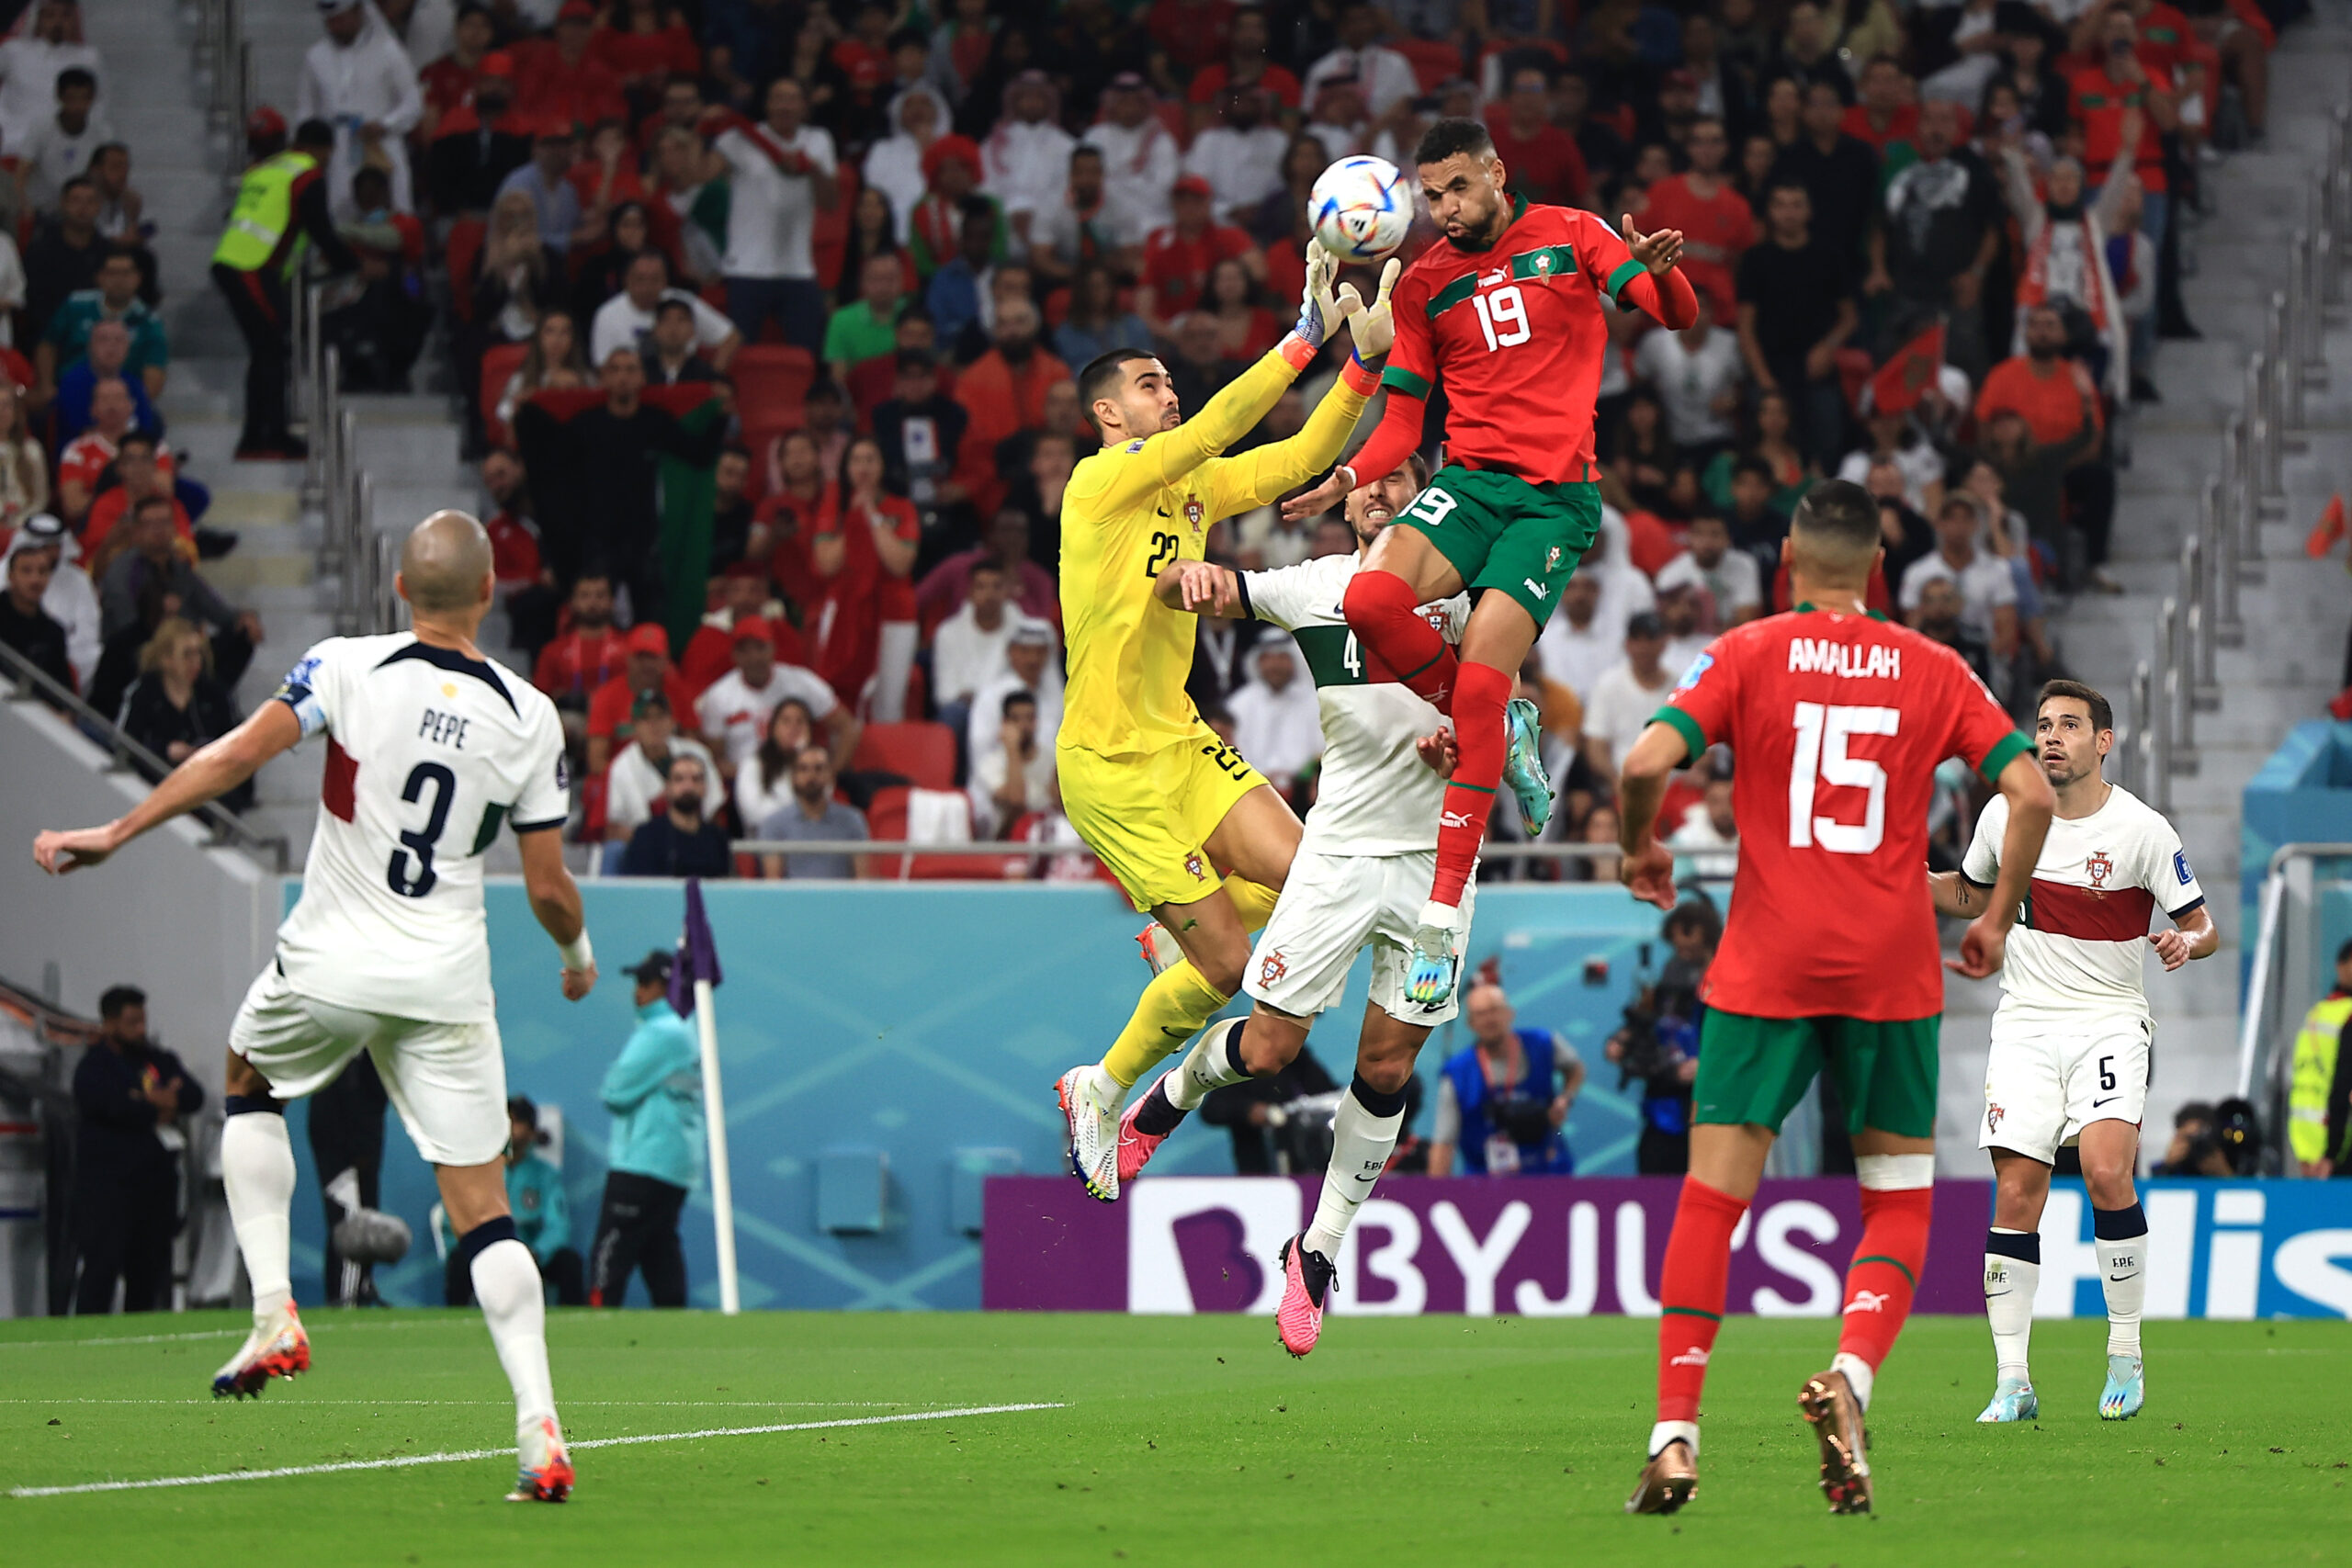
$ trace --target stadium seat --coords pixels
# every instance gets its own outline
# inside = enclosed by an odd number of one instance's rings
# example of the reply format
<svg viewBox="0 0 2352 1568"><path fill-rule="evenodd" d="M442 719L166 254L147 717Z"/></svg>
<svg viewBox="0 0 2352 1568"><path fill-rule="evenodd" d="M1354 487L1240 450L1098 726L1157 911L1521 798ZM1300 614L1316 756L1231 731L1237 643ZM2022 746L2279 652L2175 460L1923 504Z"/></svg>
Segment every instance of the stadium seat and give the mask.
<svg viewBox="0 0 2352 1568"><path fill-rule="evenodd" d="M745 427L797 428L801 423L800 409L817 373L814 358L807 351L794 345L756 344L741 348L728 370L735 385L738 411Z"/></svg>
<svg viewBox="0 0 2352 1568"><path fill-rule="evenodd" d="M888 880L1020 880L1030 876L1031 853L1009 853L1001 857L978 855L930 855L902 852L897 854L875 854L862 857L861 878ZM878 841L906 840L910 804L914 791L905 786L891 786L877 792L866 812L869 837Z"/></svg>
<svg viewBox="0 0 2352 1568"><path fill-rule="evenodd" d="M471 296L479 258L486 238L486 222L477 218L460 218L453 222L445 243L444 256L448 277L450 299L454 313L462 321L471 321Z"/></svg>
<svg viewBox="0 0 2352 1568"><path fill-rule="evenodd" d="M853 771L889 773L903 776L918 786L941 790L953 789L956 750L954 732L949 727L933 721L868 724L849 765Z"/></svg>
<svg viewBox="0 0 2352 1568"><path fill-rule="evenodd" d="M496 412L508 382L520 366L527 351L527 344L502 344L487 349L483 355L481 385L481 407L485 431L492 446L511 446L511 431L497 416Z"/></svg>
<svg viewBox="0 0 2352 1568"><path fill-rule="evenodd" d="M1423 93L1434 93L1442 83L1463 73L1462 51L1454 44L1439 39L1404 39L1396 41L1394 46L1412 65L1418 85Z"/></svg>
<svg viewBox="0 0 2352 1568"><path fill-rule="evenodd" d="M857 362L848 372L845 389L852 401L857 430L861 433L871 433L873 411L892 396L895 389L896 354L883 354Z"/></svg>

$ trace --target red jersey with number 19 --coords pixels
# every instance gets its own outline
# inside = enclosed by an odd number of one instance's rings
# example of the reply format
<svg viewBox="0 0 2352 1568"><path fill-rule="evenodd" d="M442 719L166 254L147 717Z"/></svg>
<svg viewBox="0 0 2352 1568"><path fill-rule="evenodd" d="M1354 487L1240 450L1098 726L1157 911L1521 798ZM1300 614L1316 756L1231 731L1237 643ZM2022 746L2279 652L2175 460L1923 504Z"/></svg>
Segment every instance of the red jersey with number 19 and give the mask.
<svg viewBox="0 0 2352 1568"><path fill-rule="evenodd" d="M1928 813L1937 765L1958 755L1990 781L2031 746L1966 664L1948 648L1883 618L1801 608L1726 631L1693 664L1657 717L1681 731L1694 756L1713 742L1729 743L1736 759L1734 803L1738 829L1738 863L1724 938L1707 977L1706 1003L1732 1013L1780 1019L1833 1015L1882 1022L1923 1019L1943 1009L1937 930L1925 883Z"/></svg>
<svg viewBox="0 0 2352 1568"><path fill-rule="evenodd" d="M1383 378L1385 385L1424 399L1441 382L1447 392L1446 460L1474 469L1498 469L1537 483L1590 480L1594 476L1594 412L1608 337L1601 293L1626 309L1620 291L1646 270L1606 220L1580 209L1527 203L1514 197L1512 220L1490 248L1468 252L1442 238L1405 270L1391 299L1396 336Z"/></svg>

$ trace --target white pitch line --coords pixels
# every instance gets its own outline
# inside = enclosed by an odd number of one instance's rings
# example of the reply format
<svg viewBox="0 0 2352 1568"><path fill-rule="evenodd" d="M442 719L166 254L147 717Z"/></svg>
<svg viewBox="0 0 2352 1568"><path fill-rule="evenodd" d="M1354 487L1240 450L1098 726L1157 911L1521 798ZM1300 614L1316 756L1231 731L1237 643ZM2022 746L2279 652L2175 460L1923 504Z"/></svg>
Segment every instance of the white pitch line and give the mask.
<svg viewBox="0 0 2352 1568"><path fill-rule="evenodd" d="M74 1348L89 1347L115 1347L245 1337L250 1330L232 1328L146 1336L84 1338L68 1337L22 1340L0 1339L0 1348ZM467 1319L454 1316L447 1322L409 1320L356 1322L314 1321L304 1325L313 1337L363 1331L410 1330L459 1326Z"/></svg>
<svg viewBox="0 0 2352 1568"><path fill-rule="evenodd" d="M57 1486L11 1488L7 1496L25 1498L194 1486L225 1483L414 1467L425 1465L514 1458L514 1449L501 1449L448 1451L383 1459L130 1481L108 1481ZM694 1431L595 1438L569 1443L570 1448L580 1450L721 1438L878 1426L1063 1408L1061 1402L1014 1404L819 1421L702 1429Z"/></svg>

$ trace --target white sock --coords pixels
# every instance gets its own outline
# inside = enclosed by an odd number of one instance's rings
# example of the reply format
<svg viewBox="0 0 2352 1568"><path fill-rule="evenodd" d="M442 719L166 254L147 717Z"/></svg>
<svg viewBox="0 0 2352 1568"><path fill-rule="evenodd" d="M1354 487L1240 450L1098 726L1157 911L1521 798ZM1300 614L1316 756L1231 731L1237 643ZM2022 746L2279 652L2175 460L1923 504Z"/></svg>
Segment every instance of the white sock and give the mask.
<svg viewBox="0 0 2352 1568"><path fill-rule="evenodd" d="M2109 1322L2108 1354L2137 1357L2142 1354L2141 1324L2145 1294L2145 1257L2148 1239L2142 1218L2140 1235L2098 1238L2095 1242ZM2120 1213L2139 1217L2139 1206ZM2094 1211L2095 1223L2110 1212Z"/></svg>
<svg viewBox="0 0 2352 1568"><path fill-rule="evenodd" d="M469 1271L477 1301L481 1304L500 1359L514 1392L518 1428L556 1415L544 1335L545 1309L542 1280L535 1258L527 1247L511 1235L484 1247L472 1259Z"/></svg>
<svg viewBox="0 0 2352 1568"><path fill-rule="evenodd" d="M1250 1076L1235 1061L1245 1019L1232 1019L1211 1024L1198 1038L1176 1068L1167 1075L1164 1080L1169 1100L1177 1109L1187 1111L1196 1109L1205 1095L1216 1089L1242 1081Z"/></svg>
<svg viewBox="0 0 2352 1568"><path fill-rule="evenodd" d="M1696 1422L1678 1421L1661 1421L1655 1424L1648 1443L1648 1457L1656 1458L1669 1443L1679 1440L1688 1444L1695 1460L1699 1451L1699 1429Z"/></svg>
<svg viewBox="0 0 2352 1568"><path fill-rule="evenodd" d="M284 1115L266 1111L245 1111L226 1118L220 1146L220 1159L226 1199L254 1296L254 1314L256 1326L292 1300L289 1274L291 1202L296 1183L296 1166Z"/></svg>
<svg viewBox="0 0 2352 1568"><path fill-rule="evenodd" d="M1866 1412L1870 1404L1874 1378L1874 1370L1859 1357L1848 1352L1839 1351L1833 1359L1830 1369L1845 1375L1860 1406Z"/></svg>
<svg viewBox="0 0 2352 1568"><path fill-rule="evenodd" d="M1987 1249L1984 1258L1984 1290L1986 1314L1996 1354L1996 1379L2013 1378L2030 1382L2029 1352L2034 1298L2038 1288L2040 1261L2022 1259ZM1994 1226L1992 1235L2011 1236L2031 1234Z"/></svg>
<svg viewBox="0 0 2352 1568"><path fill-rule="evenodd" d="M1370 1195L1397 1142L1403 1121L1403 1094L1383 1095L1368 1087L1359 1076L1340 1101L1333 1121L1334 1142L1314 1220L1305 1233L1304 1247L1335 1259L1357 1210ZM1366 1104L1363 1096L1395 1108L1385 1114Z"/></svg>

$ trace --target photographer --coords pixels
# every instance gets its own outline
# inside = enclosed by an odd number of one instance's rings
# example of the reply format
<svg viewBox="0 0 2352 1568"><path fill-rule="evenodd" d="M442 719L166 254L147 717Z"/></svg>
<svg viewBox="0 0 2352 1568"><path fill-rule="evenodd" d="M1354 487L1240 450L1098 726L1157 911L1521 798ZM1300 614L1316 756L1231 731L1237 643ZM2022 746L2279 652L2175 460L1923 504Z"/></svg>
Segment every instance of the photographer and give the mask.
<svg viewBox="0 0 2352 1568"><path fill-rule="evenodd" d="M1277 1156L1287 1156L1288 1175L1320 1175L1331 1148L1329 1100L1319 1115L1293 1118L1286 1110L1295 1101L1337 1095L1340 1089L1309 1049L1303 1047L1295 1059L1272 1077L1253 1077L1213 1090L1201 1102L1201 1118L1205 1123L1226 1127L1231 1138L1235 1171L1238 1176L1276 1174L1281 1168Z"/></svg>
<svg viewBox="0 0 2352 1568"><path fill-rule="evenodd" d="M1699 997L1721 932L1720 918L1712 903L1702 897L1686 901L1667 915L1661 932L1674 953L1657 979L1626 1010L1624 1024L1607 1044L1606 1055L1620 1067L1620 1089L1638 1080L1644 1085L1643 1126L1635 1157L1641 1174L1680 1175L1686 1170L1699 1025L1705 1008Z"/></svg>
<svg viewBox="0 0 2352 1568"><path fill-rule="evenodd" d="M2176 1113L2172 1137L2164 1159L2152 1167L2151 1175L2162 1177L2226 1179L2256 1175L2261 1140L2252 1104L2244 1099L2231 1098L2214 1105L2199 1101L2185 1102Z"/></svg>
<svg viewBox="0 0 2352 1568"><path fill-rule="evenodd" d="M1474 1036L1473 1044L1446 1060L1439 1080L1439 1095L1429 1162L1429 1175L1572 1175L1575 1163L1560 1128L1585 1080L1586 1069L1575 1049L1555 1031L1515 1029L1515 1014L1501 986L1489 974L1472 986L1464 1010Z"/></svg>

